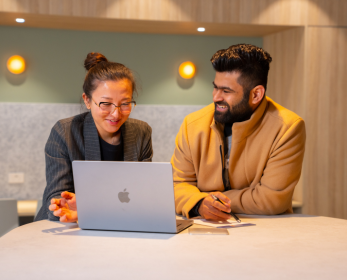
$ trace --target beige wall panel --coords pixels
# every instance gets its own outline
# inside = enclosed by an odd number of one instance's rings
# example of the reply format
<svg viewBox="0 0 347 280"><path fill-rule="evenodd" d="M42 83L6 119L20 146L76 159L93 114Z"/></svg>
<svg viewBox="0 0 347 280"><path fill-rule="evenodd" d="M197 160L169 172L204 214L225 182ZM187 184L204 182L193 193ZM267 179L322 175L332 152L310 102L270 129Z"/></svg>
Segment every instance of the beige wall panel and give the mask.
<svg viewBox="0 0 347 280"><path fill-rule="evenodd" d="M307 125L307 147L305 167L306 173L304 183L306 191L305 195L307 203L304 210L310 214L320 215L341 218L347 218L347 182L346 178L347 168L346 160L347 152L346 146L347 140L347 116L346 112L347 96L345 92L347 85L347 57L346 53L347 43L347 28L328 28L308 27L308 59L307 78L308 88L306 121Z"/></svg>
<svg viewBox="0 0 347 280"><path fill-rule="evenodd" d="M161 12L162 5L162 1L152 0L145 1L137 0L130 0L126 1L122 0L114 1L116 0L107 0L106 3L106 14L108 18L134 19L147 20L161 20L162 15Z"/></svg>
<svg viewBox="0 0 347 280"><path fill-rule="evenodd" d="M241 18L240 23L244 23L265 24L276 24L301 25L305 25L307 21L307 0L243 0L241 3L240 14L241 12Z"/></svg>
<svg viewBox="0 0 347 280"><path fill-rule="evenodd" d="M4 9L8 9L8 11L19 12L28 12L32 13L49 14L50 12L50 1L40 0L31 0L33 1L27 0L11 0L13 1L5 0L0 1L3 3L2 5ZM59 4L61 5L64 3L62 2Z"/></svg>
<svg viewBox="0 0 347 280"><path fill-rule="evenodd" d="M309 4L308 23L310 25L335 26L347 26L347 0L310 0Z"/></svg>
<svg viewBox="0 0 347 280"><path fill-rule="evenodd" d="M238 24L204 23L203 25L207 30L202 33L197 32L197 28L201 26L202 23L194 22L161 21L139 20L115 19L92 17L63 16L51 15L35 14L0 12L0 25L4 25L30 27L38 27L63 29L99 31L122 32L149 33L166 34L191 34L201 36L239 36L260 37L292 28L291 26L254 25ZM25 17L25 24L20 24L15 22L16 17Z"/></svg>
<svg viewBox="0 0 347 280"><path fill-rule="evenodd" d="M304 104L305 96L303 91L304 59L304 27L296 28L263 37L263 48L272 56L273 60L270 65L268 84L267 95L283 106L293 111L302 117L304 117Z"/></svg>
<svg viewBox="0 0 347 280"><path fill-rule="evenodd" d="M272 56L273 60L270 65L268 81L267 95L273 99L274 101L296 113L303 118L305 114L304 72L304 46L305 32L304 27L300 27L270 35L264 37L263 44L263 48ZM304 172L302 172L301 178L295 189L293 197L294 200L304 204L303 193Z"/></svg>
<svg viewBox="0 0 347 280"><path fill-rule="evenodd" d="M0 11L3 12L43 14L49 15L95 17L119 19L146 20L157 20L170 21L228 23L286 25L304 25L306 22L306 4L308 0L209 0L100 0L0 0Z"/></svg>
<svg viewBox="0 0 347 280"><path fill-rule="evenodd" d="M306 122L307 137L302 184L298 184L294 197L300 201L299 189L303 187L303 212L308 214L328 216L347 219L347 116L346 112L347 96L345 92L347 81L347 28L329 28L307 27L305 32L304 28L297 28L264 37L264 47L273 57L270 70L267 94L277 102L302 116Z"/></svg>

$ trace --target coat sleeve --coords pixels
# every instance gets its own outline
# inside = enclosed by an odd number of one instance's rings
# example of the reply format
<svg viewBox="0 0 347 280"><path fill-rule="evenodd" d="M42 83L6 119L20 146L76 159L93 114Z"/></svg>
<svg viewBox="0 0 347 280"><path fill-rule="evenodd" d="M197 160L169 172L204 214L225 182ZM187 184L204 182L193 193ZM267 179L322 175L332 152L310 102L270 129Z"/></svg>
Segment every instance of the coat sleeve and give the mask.
<svg viewBox="0 0 347 280"><path fill-rule="evenodd" d="M208 194L200 191L197 186L197 179L189 145L187 129L187 122L186 118L185 118L176 137L175 144L175 149L172 157L171 162L173 169L174 191L175 195L175 199L176 213L181 214L189 218L189 212L201 199L205 198Z"/></svg>
<svg viewBox="0 0 347 280"><path fill-rule="evenodd" d="M240 190L235 189L224 192L231 200L231 211L237 213L270 215L276 214L280 214L285 212L292 207L291 202L294 189L299 180L301 172L304 154L306 134L305 133L305 125L303 120L300 119L290 126L277 143L267 162L260 181L253 185Z"/></svg>
<svg viewBox="0 0 347 280"><path fill-rule="evenodd" d="M50 200L53 198L61 198L60 194L64 191L75 192L74 188L72 170L72 164L68 152L67 146L64 137L64 127L58 122L52 129L46 144L45 149L46 173L46 187L43 196L42 206L35 220L49 219L50 220L59 220L59 218L54 216L48 208L50 204Z"/></svg>

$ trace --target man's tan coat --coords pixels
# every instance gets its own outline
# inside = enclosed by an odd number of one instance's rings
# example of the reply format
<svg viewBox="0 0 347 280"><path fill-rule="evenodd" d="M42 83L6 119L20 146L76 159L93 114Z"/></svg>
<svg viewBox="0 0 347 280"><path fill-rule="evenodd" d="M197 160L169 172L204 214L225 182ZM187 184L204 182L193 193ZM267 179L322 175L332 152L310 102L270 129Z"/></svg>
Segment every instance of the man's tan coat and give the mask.
<svg viewBox="0 0 347 280"><path fill-rule="evenodd" d="M222 192L231 199L231 209L233 213L262 214L269 215L287 212L292 213L292 197L294 189L300 177L305 145L305 123L299 116L276 103L266 96L248 121L235 123L232 128L232 144L229 163L229 174L231 190L225 192L222 176L222 171L224 164L224 159L221 155L221 151L224 151L224 126L214 121L214 114L215 108L213 103L202 109L189 115L185 118L176 138L176 146L172 159L176 209L177 213L189 217L189 212L199 200L207 196L209 192L216 191Z"/></svg>

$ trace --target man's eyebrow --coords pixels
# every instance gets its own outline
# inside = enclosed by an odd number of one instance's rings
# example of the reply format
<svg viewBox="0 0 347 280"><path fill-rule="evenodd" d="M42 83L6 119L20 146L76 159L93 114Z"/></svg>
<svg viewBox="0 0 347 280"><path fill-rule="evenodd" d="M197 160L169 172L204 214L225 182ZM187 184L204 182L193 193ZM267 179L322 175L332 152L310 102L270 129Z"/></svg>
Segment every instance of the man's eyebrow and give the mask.
<svg viewBox="0 0 347 280"><path fill-rule="evenodd" d="M213 86L218 89L227 90L235 92L236 91L230 88L231 87L222 86L218 87L214 82L212 82Z"/></svg>

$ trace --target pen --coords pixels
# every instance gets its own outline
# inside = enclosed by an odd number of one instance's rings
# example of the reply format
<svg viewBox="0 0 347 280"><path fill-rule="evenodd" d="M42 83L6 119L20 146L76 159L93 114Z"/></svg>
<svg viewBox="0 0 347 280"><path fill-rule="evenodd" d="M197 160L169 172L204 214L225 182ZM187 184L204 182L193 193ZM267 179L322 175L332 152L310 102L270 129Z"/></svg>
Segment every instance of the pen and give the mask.
<svg viewBox="0 0 347 280"><path fill-rule="evenodd" d="M232 215L235 220L239 223L241 223L241 221L234 213L230 212L231 213L226 213ZM216 195L211 194L212 198L217 201L223 204L224 206L224 204L220 199L215 196ZM227 212L222 211L225 213Z"/></svg>

